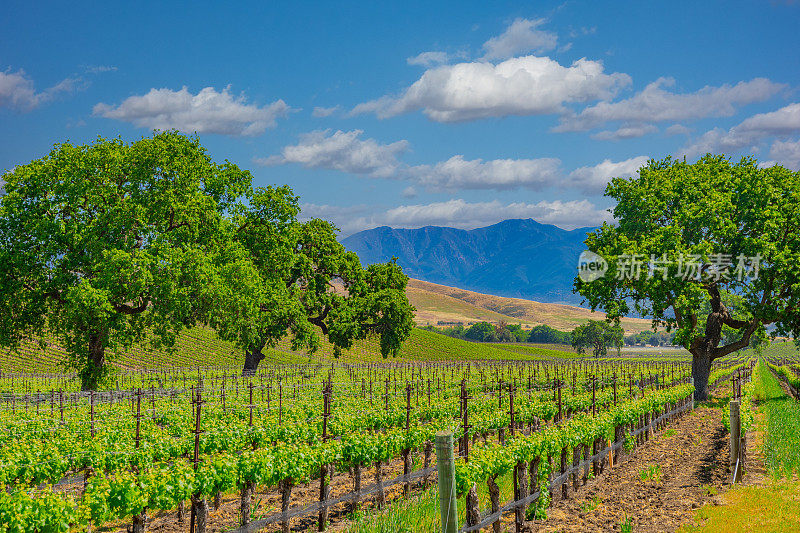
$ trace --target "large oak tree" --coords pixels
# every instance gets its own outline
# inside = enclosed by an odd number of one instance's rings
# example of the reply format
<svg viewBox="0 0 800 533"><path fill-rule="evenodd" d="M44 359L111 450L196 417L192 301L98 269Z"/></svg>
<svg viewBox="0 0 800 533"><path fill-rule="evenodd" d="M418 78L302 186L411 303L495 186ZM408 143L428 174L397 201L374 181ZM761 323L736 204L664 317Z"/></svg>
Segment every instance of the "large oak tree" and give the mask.
<svg viewBox="0 0 800 533"><path fill-rule="evenodd" d="M413 310L404 292L408 279L394 262L371 265L364 269L355 253L346 251L336 238L336 228L326 221L315 219L303 222L298 221L298 200L287 187L255 188L231 218L233 238L247 250L257 273L243 278L238 272L232 272L230 285L237 285L236 279L246 279L248 299L226 299L230 306L221 306L211 322L221 336L244 347L246 355L243 373L253 373L264 356L263 350L288 334L294 349L304 348L311 353L319 348L322 334L332 343L336 352L350 348L355 340L373 336L379 337L383 357L396 354L413 329Z"/></svg>
<svg viewBox="0 0 800 533"><path fill-rule="evenodd" d="M395 265L377 265L366 270L336 242L332 227L323 221L297 222L297 201L287 188L252 190L250 173L230 163L214 163L196 139L173 132L162 132L133 143L100 139L89 145L57 144L48 156L14 168L4 176L6 193L0 201L0 345L16 347L25 339L55 337L67 350L69 365L78 371L83 389L95 389L108 372L108 356L119 348L147 341L157 346L172 347L180 330L199 324L211 325L252 352L291 330L297 344L313 349L318 343L315 326L344 348L355 338L378 332L389 354L410 334L410 308L403 292L407 279ZM340 277L351 294L348 298L321 289Z"/></svg>
<svg viewBox="0 0 800 533"><path fill-rule="evenodd" d="M777 165L763 168L750 158L734 163L723 156L707 155L694 164L670 159L652 160L633 178L614 178L605 193L618 202L612 211L616 224L605 224L586 238L587 248L608 260L609 268L604 277L588 282L576 278L575 287L594 308L603 308L611 320L635 312L653 319L653 325L677 329L676 340L692 353L697 400L707 399L707 383L713 360L747 347L765 334L769 325L773 334L800 335L800 174Z"/></svg>

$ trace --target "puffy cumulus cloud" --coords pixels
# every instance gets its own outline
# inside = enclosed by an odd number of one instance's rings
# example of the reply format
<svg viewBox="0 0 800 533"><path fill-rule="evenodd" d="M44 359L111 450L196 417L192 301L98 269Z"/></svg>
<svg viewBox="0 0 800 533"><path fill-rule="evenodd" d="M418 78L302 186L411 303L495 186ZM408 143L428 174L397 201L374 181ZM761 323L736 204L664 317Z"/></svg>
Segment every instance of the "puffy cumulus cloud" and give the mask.
<svg viewBox="0 0 800 533"><path fill-rule="evenodd" d="M398 155L408 150L408 142L403 140L388 144L381 144L373 139L361 139L362 130L345 131L338 130L332 134L330 130L316 131L301 135L298 144L284 147L280 155L255 160L258 164L273 165L292 163L300 164L308 168L318 168L331 169L379 178L393 177L401 165L397 158Z"/></svg>
<svg viewBox="0 0 800 533"><path fill-rule="evenodd" d="M280 99L266 106L260 107L254 104L248 104L244 95L234 96L230 91L230 85L219 92L212 87L207 87L192 95L185 85L181 90L175 91L166 88L158 89L153 88L145 95L129 97L117 106L99 103L93 107L93 115L117 120L152 129L176 129L186 132L210 133L234 136L256 136L264 133L265 129L275 127L277 119L286 116L290 110L289 106Z"/></svg>
<svg viewBox="0 0 800 533"><path fill-rule="evenodd" d="M656 126L649 124L637 124L631 125L623 126L613 131L602 131L591 135L592 138L598 140L610 140L614 141L641 137L647 134L659 131Z"/></svg>
<svg viewBox="0 0 800 533"><path fill-rule="evenodd" d="M448 201L426 204L401 206L389 209L381 219L382 223L394 227L403 227L412 228L430 225L437 225L468 229L486 226L509 218L532 218L540 222L553 224L566 229L588 226L611 220L610 213L596 208L592 203L586 200L564 201L541 201L537 203L516 203L504 204L499 201L469 203L461 199L453 199Z"/></svg>
<svg viewBox="0 0 800 533"><path fill-rule="evenodd" d="M603 193L608 182L615 177L632 177L637 175L639 169L647 163L648 159L646 156L640 156L617 162L613 162L607 159L596 165L581 167L570 172L563 184L566 188L577 188L589 194L598 194Z"/></svg>
<svg viewBox="0 0 800 533"><path fill-rule="evenodd" d="M800 139L791 141L775 141L772 145L770 149L769 155L773 160L764 164L766 166L772 166L769 164L778 164L783 166L792 170L800 170Z"/></svg>
<svg viewBox="0 0 800 533"><path fill-rule="evenodd" d="M740 125L736 127L736 130L746 132L757 132L766 135L781 135L792 134L800 131L800 103L793 103L775 111L758 114L744 120Z"/></svg>
<svg viewBox="0 0 800 533"><path fill-rule="evenodd" d="M564 104L612 98L620 88L631 84L631 78L625 73L606 74L601 62L583 58L566 67L547 57L523 56L494 64L487 62L466 62L429 69L398 97L385 96L379 99L357 105L350 114L375 113L380 119L422 109L430 119L440 122L453 122L512 115L530 115L565 112Z"/></svg>
<svg viewBox="0 0 800 533"><path fill-rule="evenodd" d="M491 189L498 190L518 188L522 187L537 190L556 184L560 177L560 160L552 158L530 159L500 159L485 161L481 159L467 160L460 154L433 165L422 165L409 168L407 173L418 180L420 184L433 189Z"/></svg>
<svg viewBox="0 0 800 533"><path fill-rule="evenodd" d="M640 156L617 162L606 159L597 165L578 168L567 174L558 158L471 160L459 154L434 164L410 166L400 160L400 156L410 149L408 141L402 140L389 144L383 144L373 139L362 137L363 130L342 131L320 130L301 135L298 143L284 147L280 154L253 160L258 164L266 166L297 164L310 168L333 170L375 178L392 178L413 182L401 193L405 198L415 197L420 186L430 191L459 190L507 190L518 189L541 190L555 188L579 190L590 195L602 193L609 178L635 175L637 170L647 162L648 157Z"/></svg>
<svg viewBox="0 0 800 533"><path fill-rule="evenodd" d="M716 87L707 86L693 93L678 94L665 89L674 85L675 81L671 78L660 78L632 97L616 102L600 102L575 114L564 116L554 131L587 131L612 121L622 121L630 123L647 123L669 121L678 121L710 117L732 116L739 106L767 100L786 87L782 84L774 83L764 78L756 78L750 81Z"/></svg>
<svg viewBox="0 0 800 533"><path fill-rule="evenodd" d="M20 111L29 111L51 101L61 93L71 93L86 87L86 83L81 78L66 78L55 85L43 91L36 91L33 80L28 77L22 69L15 72L8 71L0 72L0 107L5 107Z"/></svg>
<svg viewBox="0 0 800 533"><path fill-rule="evenodd" d="M516 18L503 34L488 40L482 45L485 52L484 58L489 60L510 58L519 54L528 52L541 53L555 49L557 45L557 37L555 33L539 29L546 21L542 19L534 19Z"/></svg>
<svg viewBox="0 0 800 533"><path fill-rule="evenodd" d="M738 125L728 130L718 128L708 131L681 150L678 154L693 157L710 153L734 153L744 149L748 149L753 152L757 151L761 142L768 137L783 136L800 133L800 103L793 103L775 111L757 114L744 120Z"/></svg>

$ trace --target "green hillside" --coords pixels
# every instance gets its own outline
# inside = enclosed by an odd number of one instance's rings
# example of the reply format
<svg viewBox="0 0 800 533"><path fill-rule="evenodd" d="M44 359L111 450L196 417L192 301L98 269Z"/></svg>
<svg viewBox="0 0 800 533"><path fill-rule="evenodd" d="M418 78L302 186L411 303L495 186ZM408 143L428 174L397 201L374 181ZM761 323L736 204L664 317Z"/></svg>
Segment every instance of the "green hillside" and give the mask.
<svg viewBox="0 0 800 533"><path fill-rule="evenodd" d="M213 331L198 326L180 334L173 353L144 346L139 346L111 355L112 362L122 369L211 366L222 367L240 367L243 363L243 353L231 343L219 339ZM556 350L536 348L520 350L516 347L473 343L414 328L411 336L405 343L397 360L422 361L522 359L530 359L558 355ZM46 339L43 350L36 342L25 342L18 350L0 349L0 370L7 372L59 372L64 369L59 365L65 358L65 350L51 339ZM267 364L322 362L335 360L332 345L324 340L321 348L311 356L301 351L293 351L287 338L274 347L265 351ZM351 349L343 352L338 361L350 363L358 363L383 361L377 338L357 341Z"/></svg>

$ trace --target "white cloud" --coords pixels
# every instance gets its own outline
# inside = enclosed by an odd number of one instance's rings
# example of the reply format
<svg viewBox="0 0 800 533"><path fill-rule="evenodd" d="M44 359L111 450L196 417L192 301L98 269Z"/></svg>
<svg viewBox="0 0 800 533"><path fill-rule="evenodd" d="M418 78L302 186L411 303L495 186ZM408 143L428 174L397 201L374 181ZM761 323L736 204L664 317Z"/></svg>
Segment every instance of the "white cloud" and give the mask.
<svg viewBox="0 0 800 533"><path fill-rule="evenodd" d="M557 45L557 34L539 29L546 21L542 19L533 20L521 18L517 18L501 35L490 39L482 45L485 52L484 59L504 59L516 56L520 53L532 52L541 53L555 49Z"/></svg>
<svg viewBox="0 0 800 533"><path fill-rule="evenodd" d="M405 198L413 198L417 196L418 194L417 190L412 186L408 186L410 187L407 187L403 190L402 195Z"/></svg>
<svg viewBox="0 0 800 533"><path fill-rule="evenodd" d="M373 139L360 140L363 130L355 130L346 132L325 130L308 133L301 136L298 144L284 147L280 155L255 160L258 164L271 165L297 163L309 168L335 169L340 171L380 178L394 177L401 164L397 159L398 155L408 150L408 142L403 140L388 144L381 144Z"/></svg>
<svg viewBox="0 0 800 533"><path fill-rule="evenodd" d="M648 159L646 156L640 156L617 162L613 162L607 159L594 166L589 166L581 167L572 171L564 182L564 186L577 188L589 194L593 194L602 193L605 189L607 183L614 177L632 177L637 175L640 168L645 165Z"/></svg>
<svg viewBox="0 0 800 533"><path fill-rule="evenodd" d="M623 126L614 131L602 131L591 135L592 138L598 140L610 140L614 141L641 137L647 134L659 131L656 126L648 124L637 124L633 125Z"/></svg>
<svg viewBox="0 0 800 533"><path fill-rule="evenodd" d="M620 88L630 84L632 79L625 73L605 74L602 63L583 58L566 67L547 57L526 56L511 59L495 64L484 62L461 63L429 69L399 97L385 96L379 99L357 105L350 114L373 112L381 119L421 109L432 120L440 122L456 122L491 117L561 113L565 111L564 104L612 98Z"/></svg>
<svg viewBox="0 0 800 533"><path fill-rule="evenodd" d="M769 156L774 159L771 163L778 164L792 170L800 170L800 139L792 141L775 141L770 148Z"/></svg>
<svg viewBox="0 0 800 533"><path fill-rule="evenodd" d="M744 149L748 149L753 152L757 151L761 142L766 138L776 136L783 136L800 133L800 103L793 103L774 111L755 115L746 119L738 125L726 131L721 128L716 128L707 132L680 151L680 154L690 157L719 152L730 154Z"/></svg>
<svg viewBox="0 0 800 533"><path fill-rule="evenodd" d="M304 221L314 218L322 219L332 222L340 230L342 237L365 229L375 227L381 224L375 224L372 212L373 207L362 204L351 206L339 206L320 204L305 203L300 205L301 211L299 216L299 220Z"/></svg>
<svg viewBox="0 0 800 533"><path fill-rule="evenodd" d="M341 108L340 104L332 107L315 107L312 112L313 117L321 118L328 117L339 111Z"/></svg>
<svg viewBox="0 0 800 533"><path fill-rule="evenodd" d="M67 78L52 87L40 92L36 92L33 80L27 77L25 72L21 69L15 72L8 71L0 72L0 107L6 107L21 111L29 111L41 105L51 101L60 93L72 93L85 87L85 82L79 78Z"/></svg>
<svg viewBox="0 0 800 533"><path fill-rule="evenodd" d="M671 78L660 78L632 97L616 102L600 102L576 114L565 116L554 131L584 131L599 127L609 121L624 121L630 123L649 123L667 121L678 121L710 117L732 116L739 106L767 100L786 87L785 85L774 83L764 78L758 78L731 86L726 84L719 87L707 86L693 93L677 94L663 88L673 86L676 82Z"/></svg>
<svg viewBox="0 0 800 533"><path fill-rule="evenodd" d="M461 155L457 155L434 165L422 165L409 168L408 172L423 185L435 189L491 189L498 190L522 187L538 190L554 185L560 177L560 160L552 158L530 159L500 159L485 161L481 159L467 160Z"/></svg>
<svg viewBox="0 0 800 533"><path fill-rule="evenodd" d="M426 67L447 63L449 59L447 52L437 51L427 51L421 53L416 56L407 58L406 62L410 65L420 65Z"/></svg>
<svg viewBox="0 0 800 533"><path fill-rule="evenodd" d="M740 125L736 127L736 131L757 132L762 133L765 135L779 135L792 134L800 131L800 103L793 103L775 111L766 113L757 114L743 121Z"/></svg>
<svg viewBox="0 0 800 533"><path fill-rule="evenodd" d="M416 228L432 225L469 229L487 226L511 218L532 218L542 223L553 224L568 230L612 221L612 216L607 210L598 208L588 200L562 201L542 201L535 203L526 203L522 202L505 204L498 201L468 203L462 199L452 199L447 201L413 205L403 205L386 210L364 205L346 206L339 206L308 204L301 205L301 219L320 218L331 221L339 227L343 236L380 226L389 226L397 228Z"/></svg>
<svg viewBox="0 0 800 533"><path fill-rule="evenodd" d="M184 86L180 91L174 91L166 88L158 89L153 88L146 95L129 97L116 107L101 102L93 107L93 115L131 123L138 127L164 130L173 128L186 132L211 133L235 136L254 136L262 134L268 128L275 127L277 118L285 117L291 108L282 100L278 100L266 106L260 107L254 104L248 104L244 95L234 96L228 86L218 93L213 87L206 87L194 95Z"/></svg>
<svg viewBox="0 0 800 533"><path fill-rule="evenodd" d="M691 130L687 127L683 125L679 124L674 124L665 129L665 133L668 135L687 135L691 133Z"/></svg>
<svg viewBox="0 0 800 533"><path fill-rule="evenodd" d="M562 201L541 201L537 203L519 203L503 204L498 201L468 203L461 199L453 199L448 201L426 204L401 206L388 210L380 220L385 225L410 228L437 225L468 229L486 226L509 218L533 218L540 222L554 224L566 229L594 225L611 220L610 214L604 210L599 210L588 200Z"/></svg>
<svg viewBox="0 0 800 533"><path fill-rule="evenodd" d="M280 154L253 160L258 164L266 166L289 164L299 164L305 167L333 170L376 178L395 178L414 182L402 192L404 198L418 195L417 185L432 191L453 190L508 190L521 188L539 190L558 187L576 189L589 194L602 193L610 177L631 176L648 161L646 156L640 156L617 162L606 159L597 165L578 168L566 175L558 158L469 160L462 155L456 155L432 165L409 166L398 158L410 149L408 141L402 140L389 144L383 144L371 138L362 138L363 130L342 131L320 130L301 135L298 144L283 147Z"/></svg>

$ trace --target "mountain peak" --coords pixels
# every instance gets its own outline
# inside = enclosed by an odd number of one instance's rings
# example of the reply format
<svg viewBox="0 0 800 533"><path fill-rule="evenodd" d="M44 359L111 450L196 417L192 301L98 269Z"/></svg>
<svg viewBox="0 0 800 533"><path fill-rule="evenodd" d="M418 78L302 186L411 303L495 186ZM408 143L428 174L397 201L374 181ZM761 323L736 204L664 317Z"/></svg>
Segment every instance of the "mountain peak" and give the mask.
<svg viewBox="0 0 800 533"><path fill-rule="evenodd" d="M394 255L407 275L422 280L500 296L517 297L556 303L579 303L581 298L571 293L578 257L585 248L586 233L594 228L568 231L553 225L540 223L532 219L508 219L486 227L464 230L449 227L431 226L415 229L396 229L385 226L357 233L342 240L346 248L357 253L363 263L368 264L389 261Z"/></svg>

